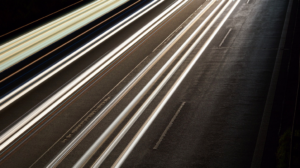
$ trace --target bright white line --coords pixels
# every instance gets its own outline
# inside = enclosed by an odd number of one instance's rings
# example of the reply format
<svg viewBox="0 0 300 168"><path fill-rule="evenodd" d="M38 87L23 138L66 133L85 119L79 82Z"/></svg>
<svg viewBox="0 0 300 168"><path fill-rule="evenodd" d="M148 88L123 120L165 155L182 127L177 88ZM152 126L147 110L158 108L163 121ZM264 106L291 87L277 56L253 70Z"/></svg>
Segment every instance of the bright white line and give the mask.
<svg viewBox="0 0 300 168"><path fill-rule="evenodd" d="M150 30L149 27L159 19L163 16L159 15L161 16L153 20L132 36L115 49L109 54L94 65L61 90L41 105L15 125L3 134L1 135L0 140L1 145L0 146L0 151L3 149L14 140L43 117L53 109L61 102L74 92L81 86L106 66L107 64L102 65L102 67L98 68L101 64L110 58L115 54L122 48L127 45L126 49L125 48L120 52L117 56L121 55L125 50L131 46L145 35L155 27L152 26ZM78 55L66 64L71 63L90 50L95 47L106 39L113 35L110 34L100 41L95 44L92 43L102 37L102 35L99 36L94 40L90 42L73 53L70 57L78 53L83 50L84 51ZM135 20L164 1L165 0L158 0L154 1L137 12L140 14L133 19ZM43 81L39 81L28 87L34 87L44 81L66 66L68 66L64 64L53 72L52 72L45 78L41 79ZM114 33L126 26L124 25L115 30ZM126 25L134 21L129 22L125 22L129 19L127 19L120 23L126 23ZM146 32L140 35L145 29L149 29ZM135 39L136 40L130 43L131 39ZM64 60L69 59L67 58L59 63L63 64ZM47 72L53 70L52 66L50 70L47 70ZM43 77L44 73L38 76ZM156 4L149 8L150 5L155 4ZM142 10L146 10L144 12L140 13ZM92 73L96 68L96 72ZM84 50L87 46L90 47ZM91 47L89 44L93 44ZM64 93L68 91L68 94ZM163 15L166 13L164 11ZM160 23L154 24L156 25ZM85 76L89 75L89 77ZM112 62L113 60L109 61ZM116 57L113 58L116 59Z"/></svg>
<svg viewBox="0 0 300 168"><path fill-rule="evenodd" d="M159 146L163 139L167 133L168 131L171 127L176 118L180 112L182 108L185 104L187 102L182 102L182 103L171 120L168 125L165 129L163 133L161 135L158 141L154 147L152 148L154 149L158 149Z"/></svg>
<svg viewBox="0 0 300 168"><path fill-rule="evenodd" d="M147 120L139 130L134 137L126 147L123 151L122 153L115 162L112 167L117 167L117 168L121 167L121 166L130 153L152 123L156 117L170 98L181 83L185 77L200 57L206 48L208 46L219 30L225 22L236 7L240 1L241 0L237 0L237 1L218 26L196 55L193 59L188 66L176 81L174 84L162 100L157 106L150 116L149 116Z"/></svg>
<svg viewBox="0 0 300 168"><path fill-rule="evenodd" d="M248 0L247 3L248 5L250 1L250 0Z"/></svg>
<svg viewBox="0 0 300 168"><path fill-rule="evenodd" d="M232 30L232 29L231 27L227 33L226 33L225 37L224 37L219 45L219 47L221 47L227 37Z"/></svg>

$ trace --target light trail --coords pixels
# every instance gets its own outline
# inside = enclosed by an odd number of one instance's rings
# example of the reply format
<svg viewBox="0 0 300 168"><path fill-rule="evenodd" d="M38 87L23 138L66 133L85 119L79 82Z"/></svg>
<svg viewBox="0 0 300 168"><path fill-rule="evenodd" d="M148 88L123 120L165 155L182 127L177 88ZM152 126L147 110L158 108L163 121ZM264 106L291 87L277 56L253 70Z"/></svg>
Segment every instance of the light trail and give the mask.
<svg viewBox="0 0 300 168"><path fill-rule="evenodd" d="M21 61L44 48L68 35L98 18L127 2L129 0L114 0L112 1L108 0L103 1L98 1L64 17L48 24L40 28L9 42L5 44L0 47L0 72L1 72L10 67Z"/></svg>
<svg viewBox="0 0 300 168"><path fill-rule="evenodd" d="M69 143L51 162L47 167L53 167L53 165L58 165L85 137L103 118L125 95L129 92L131 88L135 86L135 85L152 66L158 61L160 57L157 56L157 57L152 60L131 82L127 84L125 88L113 99L99 112L97 116L95 116L91 122ZM150 29L152 29L162 22L187 2L187 0L179 0L181 1L176 1L173 5L154 19L148 24L152 25L152 21L154 23L154 27ZM79 167L82 165L78 165L75 167ZM85 164L84 162L80 164Z"/></svg>
<svg viewBox="0 0 300 168"><path fill-rule="evenodd" d="M45 16L38 19L27 24L17 28L8 32L4 34L0 35L0 38L12 33L23 28L32 24L48 17L54 14L64 10L70 7L82 2L84 0L80 0L70 5L56 11Z"/></svg>
<svg viewBox="0 0 300 168"><path fill-rule="evenodd" d="M214 31L210 36L203 46L201 48L193 59L186 68L167 93L151 114L143 125L139 130L134 137L126 147L118 158L112 166L114 168L118 168L122 165L133 149L150 126L162 109L173 94L186 76L207 47L218 32L228 18L236 7L239 4L240 0L237 0L233 6L230 10L222 20Z"/></svg>
<svg viewBox="0 0 300 168"><path fill-rule="evenodd" d="M125 51L133 45L140 39L150 31L158 24L157 20L163 16L159 15L161 16L153 20L132 36L94 65L54 95L17 123L0 136L0 151L2 150L37 122L44 116L57 106L58 104L62 102L69 96L76 91L79 87L83 86L86 82L107 66L109 63L113 61ZM46 71L50 71L50 74L44 73L41 74L35 79L37 82L28 83L29 88L24 87L28 90L27 91L38 85L53 75L57 72L83 55L87 52L94 48L101 43L126 26L146 13L164 1L165 0L156 0L141 9L132 15L131 17L126 19L119 24L112 28L113 32L108 32L99 36L84 46L79 49L63 60L55 67L52 67ZM72 58L75 54L76 57ZM26 91L21 89L22 92ZM65 63L65 60L69 62ZM40 76L43 79L39 79ZM17 99L15 96L13 99ZM71 62L68 58L70 59L71 56Z"/></svg>
<svg viewBox="0 0 300 168"><path fill-rule="evenodd" d="M78 59L86 53L94 48L121 30L152 9L156 6L154 2L158 1L159 0L155 0L155 1L151 3L155 6L147 5L148 9L144 7L143 10L140 10L124 20L119 23L107 31L97 37L80 48L75 51L71 54L67 56L63 59L54 65L44 71L35 77L16 89L4 97L0 100L0 111L11 104L12 103L17 100L30 91L63 69Z"/></svg>
<svg viewBox="0 0 300 168"><path fill-rule="evenodd" d="M78 10L64 16L53 21L34 30L8 42L1 46L0 51L1 54L6 51L12 49L17 46L29 39L29 40L50 30L55 27L60 25L69 20L74 18L74 17L78 16L88 10L94 8L98 5L104 4L102 3L108 1L103 1L101 2L94 2L88 5L83 7ZM1 56L1 61L3 58L3 56Z"/></svg>
<svg viewBox="0 0 300 168"><path fill-rule="evenodd" d="M45 57L49 55L73 41L84 35L94 29L113 18L122 13L133 6L140 2L142 0L137 0L137 1L130 5L120 11L116 13L110 17L99 23L90 28L78 35L71 39L66 42L43 55L38 58L35 60L26 65L14 72L4 78L0 80L0 83L3 82L8 79L20 72L27 68L33 64L37 62Z"/></svg>
<svg viewBox="0 0 300 168"><path fill-rule="evenodd" d="M178 69L199 43L202 39L204 35L206 35L208 31L224 11L230 3L230 0L224 7L214 19L201 34L188 50L185 53L162 81L151 94L142 105L135 113L123 128L118 134L95 162L92 167L95 168L100 166L110 153L121 140L137 120L161 90L171 78ZM124 110L125 112L128 109L133 110L133 104L138 104L142 97L141 96L146 94L146 93L150 88L165 71L162 70L167 69L171 64L171 60L175 60L179 55L190 43L198 34L201 30L212 17L219 9L225 1L223 0L218 5L201 24L185 42L175 54L171 58L151 80L139 93ZM96 148L96 141L90 148L89 150ZM114 122L118 122L117 118ZM123 111L122 113L119 115L122 115ZM107 130L109 130L110 126Z"/></svg>
<svg viewBox="0 0 300 168"><path fill-rule="evenodd" d="M170 66L176 59L179 55L187 46L196 35L204 26L206 22L205 23L198 27L198 28L180 48L164 65L139 93L138 94L131 102L119 115L107 129L101 135L94 143L77 162L74 166L75 167L82 167L94 154L102 145L112 133L121 123L144 96L159 78ZM207 10L215 1L211 1L185 28L175 37L173 41L166 46L154 59L158 56L162 57L172 46L174 46L177 41L193 26L196 22ZM100 165L112 150L112 148L110 148L111 150L107 151L107 150L103 153L99 159L99 162L96 163L96 167L100 166ZM131 86L131 82L124 88ZM118 141L120 139L116 138L117 140L114 139L114 141ZM148 69L148 66L144 67ZM134 79L132 81L135 81L135 77ZM111 142L113 143L111 144L117 144L115 143ZM143 72L144 68L142 71ZM126 133L122 134L123 135Z"/></svg>

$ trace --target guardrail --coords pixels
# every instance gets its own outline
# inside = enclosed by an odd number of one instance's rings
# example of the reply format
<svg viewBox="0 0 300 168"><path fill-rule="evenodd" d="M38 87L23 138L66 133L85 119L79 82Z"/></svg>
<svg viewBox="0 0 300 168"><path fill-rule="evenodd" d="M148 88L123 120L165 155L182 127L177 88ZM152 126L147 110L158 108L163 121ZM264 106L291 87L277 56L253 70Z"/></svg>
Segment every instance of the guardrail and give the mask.
<svg viewBox="0 0 300 168"><path fill-rule="evenodd" d="M295 23L293 27L293 32L292 34L293 38L293 42L291 46L291 50L290 52L291 58L289 72L291 68L291 72L288 73L291 77L293 79L289 81L291 84L291 81L295 82L295 84L293 88L296 93L296 96L294 102L294 106L291 132L289 160L289 168L296 168L300 167L300 96L300 89L299 91L300 85L300 75L299 77L300 71L300 51L299 47L300 43L299 36L300 38L300 30L299 32L300 24L299 20L300 14L300 4L299 0L294 2L293 6L295 11L294 17L295 21Z"/></svg>

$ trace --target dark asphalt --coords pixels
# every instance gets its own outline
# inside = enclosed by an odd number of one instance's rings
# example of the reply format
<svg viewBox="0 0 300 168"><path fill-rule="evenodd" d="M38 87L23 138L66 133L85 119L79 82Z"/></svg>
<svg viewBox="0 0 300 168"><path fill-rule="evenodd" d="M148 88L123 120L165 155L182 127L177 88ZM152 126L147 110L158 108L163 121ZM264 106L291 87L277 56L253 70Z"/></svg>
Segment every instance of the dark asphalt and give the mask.
<svg viewBox="0 0 300 168"><path fill-rule="evenodd" d="M279 0L251 0L249 4L242 1L211 43L202 56L150 128L126 161L123 167L250 167L268 90L288 2ZM108 95L106 100L101 98L114 86L146 56L153 57L152 50L174 30L205 1L193 1L164 26L141 45L126 59L110 72L61 111L57 111L58 115L21 146L2 163L1 167L29 167L56 141L99 101L105 103L116 94L118 89ZM167 7L173 1L166 1L137 21L116 35L58 74L10 107L0 116L1 120L0 125L2 129L13 121L20 115L21 111L26 112L35 105L106 52L111 50ZM65 167L70 167L99 135L117 114L120 109L117 109L83 141L81 147L72 152L60 166ZM75 135L76 131L62 139L43 157L33 167L42 167ZM173 124L156 151L152 149L182 102L186 102ZM110 157L104 167L112 162L126 142L123 142L117 152ZM135 127L125 137L125 141L129 141L139 127ZM230 28L233 28L220 49L220 43ZM152 109L167 90L166 87L153 104ZM179 74L166 85L170 87ZM98 111L104 105L100 105L92 109ZM140 119L145 120L151 109ZM125 97L123 104L131 100ZM143 80L142 84L148 82Z"/></svg>

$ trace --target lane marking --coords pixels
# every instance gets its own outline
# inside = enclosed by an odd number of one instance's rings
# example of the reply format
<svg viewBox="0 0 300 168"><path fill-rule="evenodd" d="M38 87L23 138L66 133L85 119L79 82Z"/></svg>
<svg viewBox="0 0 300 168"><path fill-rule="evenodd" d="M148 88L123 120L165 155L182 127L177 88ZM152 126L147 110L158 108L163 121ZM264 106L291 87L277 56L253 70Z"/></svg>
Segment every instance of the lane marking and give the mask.
<svg viewBox="0 0 300 168"><path fill-rule="evenodd" d="M232 28L229 29L229 30L219 45L219 47L221 47L227 37L232 30Z"/></svg>
<svg viewBox="0 0 300 168"><path fill-rule="evenodd" d="M153 149L156 149L154 150L158 149L159 146L166 134L171 127L176 118L185 104L187 102L182 102L181 106L180 106L171 120L168 125L165 129L164 132L163 132L155 146L154 145Z"/></svg>
<svg viewBox="0 0 300 168"><path fill-rule="evenodd" d="M250 1L250 0L248 0L247 3L248 5Z"/></svg>

